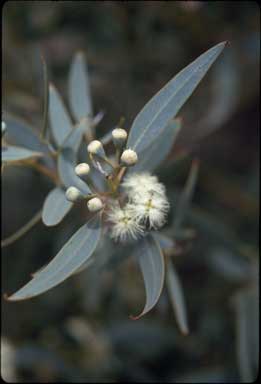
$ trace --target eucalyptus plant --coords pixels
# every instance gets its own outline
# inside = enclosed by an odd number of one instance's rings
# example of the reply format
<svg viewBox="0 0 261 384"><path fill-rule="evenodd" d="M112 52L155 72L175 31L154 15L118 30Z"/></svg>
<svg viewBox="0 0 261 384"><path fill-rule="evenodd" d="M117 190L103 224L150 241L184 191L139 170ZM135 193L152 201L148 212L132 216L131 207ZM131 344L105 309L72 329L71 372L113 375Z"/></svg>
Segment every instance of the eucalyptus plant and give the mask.
<svg viewBox="0 0 261 384"><path fill-rule="evenodd" d="M4 165L17 163L33 167L51 179L54 186L45 199L40 215L44 224L50 226L58 225L74 205L81 204L86 214L85 222L68 241L49 264L33 274L32 280L7 299L13 301L28 299L43 293L63 282L67 278L83 270L96 261L96 251L108 238L112 239L115 250L123 250L127 243L130 247L131 253L138 262L143 276L146 294L146 302L141 313L132 317L136 319L144 315L154 307L160 296L165 279L168 288L178 325L184 334L188 333L188 327L184 299L180 282L170 256L176 246L172 239L160 231L168 221L170 205L166 188L153 173L168 155L181 128L181 120L176 117L181 108L226 46L226 42L222 42L205 52L170 80L143 108L138 114L127 133L122 118L117 125L104 136L100 137L97 127L103 116L102 111L94 116L91 96L89 78L85 70L86 64L82 53L77 54L72 63L69 76L69 99L73 121L67 111L60 95L52 84L46 87L46 104L42 131L40 135L29 129L27 124L6 115L2 124L2 160ZM179 232L195 186L198 169L198 161L194 160L183 192L176 208L174 219L175 232ZM47 132L47 113L51 130ZM45 83L48 84L46 65L45 67ZM37 221L32 219L26 230ZM79 153L84 161L78 163ZM15 238L25 232L24 228ZM20 146L12 146L13 141ZM101 248L106 252L106 246Z"/></svg>

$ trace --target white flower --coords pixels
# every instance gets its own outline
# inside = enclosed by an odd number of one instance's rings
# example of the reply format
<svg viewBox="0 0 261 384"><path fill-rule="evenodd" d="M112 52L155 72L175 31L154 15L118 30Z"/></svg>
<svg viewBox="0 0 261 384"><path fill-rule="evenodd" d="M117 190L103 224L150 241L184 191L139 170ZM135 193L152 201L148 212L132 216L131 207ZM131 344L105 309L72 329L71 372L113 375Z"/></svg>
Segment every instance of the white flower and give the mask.
<svg viewBox="0 0 261 384"><path fill-rule="evenodd" d="M142 195L149 192L154 192L160 195L164 195L165 197L165 186L161 183L159 183L158 178L146 172L142 173L135 173L128 175L125 179L122 184L123 188L125 188L126 192L129 196L131 198L135 197L136 194L140 194Z"/></svg>
<svg viewBox="0 0 261 384"><path fill-rule="evenodd" d="M138 157L136 152L130 149L125 149L127 150L124 150L121 156L121 163L127 166L132 166L136 164L138 160Z"/></svg>
<svg viewBox="0 0 261 384"><path fill-rule="evenodd" d="M143 234L143 226L137 221L129 207L128 203L124 208L120 207L118 203L113 203L110 207L108 214L108 219L112 224L111 233L111 237L116 240L125 241L131 239L136 239Z"/></svg>
<svg viewBox="0 0 261 384"><path fill-rule="evenodd" d="M167 214L170 206L168 201L165 195L161 195L154 192L142 194L136 194L133 200L133 203L130 204L130 209L132 214L136 219L139 222L144 224L148 223L150 228L158 229L163 226L166 221Z"/></svg>
<svg viewBox="0 0 261 384"><path fill-rule="evenodd" d="M103 204L101 200L99 200L101 199L96 197L91 199L87 202L87 206L90 212L96 212L102 209L103 208Z"/></svg>
<svg viewBox="0 0 261 384"><path fill-rule="evenodd" d="M126 192L130 201L129 208L136 220L142 224L149 224L149 227L156 229L162 227L165 222L169 208L169 204L165 192L165 186L159 182L157 177L145 172L146 173L134 174L127 176L122 185Z"/></svg>

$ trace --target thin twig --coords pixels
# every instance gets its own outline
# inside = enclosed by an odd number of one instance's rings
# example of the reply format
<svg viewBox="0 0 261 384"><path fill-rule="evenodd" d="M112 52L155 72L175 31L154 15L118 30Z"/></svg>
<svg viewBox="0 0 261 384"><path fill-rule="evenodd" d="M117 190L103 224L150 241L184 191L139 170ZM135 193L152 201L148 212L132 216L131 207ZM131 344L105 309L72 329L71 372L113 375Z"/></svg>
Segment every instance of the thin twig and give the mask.
<svg viewBox="0 0 261 384"><path fill-rule="evenodd" d="M19 239L24 235L41 219L42 213L42 209L36 213L29 221L13 234L5 239L1 241L1 246L2 248L10 245Z"/></svg>

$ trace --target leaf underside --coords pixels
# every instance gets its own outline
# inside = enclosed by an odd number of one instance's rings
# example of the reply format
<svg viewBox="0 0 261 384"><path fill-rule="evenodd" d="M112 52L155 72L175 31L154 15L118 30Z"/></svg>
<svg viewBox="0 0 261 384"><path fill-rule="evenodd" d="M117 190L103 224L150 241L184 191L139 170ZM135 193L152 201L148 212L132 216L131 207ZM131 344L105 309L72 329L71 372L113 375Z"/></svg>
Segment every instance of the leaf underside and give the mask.
<svg viewBox="0 0 261 384"><path fill-rule="evenodd" d="M139 155L144 148L154 141L155 137L161 135L164 128L171 118L174 118L180 109L195 89L206 73L225 47L226 42L219 43L200 56L193 62L186 67L173 78L144 106L135 119L130 130L127 146L135 150Z"/></svg>
<svg viewBox="0 0 261 384"><path fill-rule="evenodd" d="M160 248L157 242L152 235L149 235L140 241L138 255L138 260L142 273L145 286L146 296L146 302L144 308L141 313L137 316L131 316L135 320L141 317L150 311L154 307L158 300L160 296L163 286L165 270L164 259Z"/></svg>
<svg viewBox="0 0 261 384"><path fill-rule="evenodd" d="M67 200L65 193L61 188L58 187L49 192L46 198L43 206L42 219L44 224L48 226L54 226L60 223L65 216L73 206L73 203Z"/></svg>
<svg viewBox="0 0 261 384"><path fill-rule="evenodd" d="M69 134L72 130L72 123L60 95L54 86L50 83L49 90L49 119L52 132L54 140L58 147L62 145L65 139Z"/></svg>
<svg viewBox="0 0 261 384"><path fill-rule="evenodd" d="M91 99L89 79L84 56L80 51L74 58L71 67L69 77L69 98L72 111L76 120L80 121L83 117L92 116L92 103Z"/></svg>
<svg viewBox="0 0 261 384"><path fill-rule="evenodd" d="M100 238L101 230L100 215L98 214L92 218L77 231L63 247L51 262L44 268L37 273L35 275L32 280L14 294L7 298L10 301L15 301L29 299L45 292L59 284L69 277L87 261L87 259L91 257L97 246Z"/></svg>
<svg viewBox="0 0 261 384"><path fill-rule="evenodd" d="M12 146L5 146L7 147L2 147L1 155L2 157L2 161L5 162L11 162L29 159L35 157L43 156L42 155L42 154L38 152L32 151L28 149L20 147Z"/></svg>

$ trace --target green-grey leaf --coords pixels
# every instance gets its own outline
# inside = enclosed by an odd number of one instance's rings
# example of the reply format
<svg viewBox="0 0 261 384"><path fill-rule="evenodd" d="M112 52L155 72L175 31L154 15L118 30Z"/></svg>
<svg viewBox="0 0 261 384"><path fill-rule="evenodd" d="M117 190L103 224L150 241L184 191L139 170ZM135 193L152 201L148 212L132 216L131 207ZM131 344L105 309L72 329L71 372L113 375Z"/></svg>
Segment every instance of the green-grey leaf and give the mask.
<svg viewBox="0 0 261 384"><path fill-rule="evenodd" d="M29 283L8 298L8 300L13 301L28 299L45 292L61 283L70 276L85 263L87 259L91 257L96 248L99 241L101 230L100 215L96 215L80 228L63 247L53 260L43 269L39 271Z"/></svg>
<svg viewBox="0 0 261 384"><path fill-rule="evenodd" d="M76 175L74 169L76 165L76 157L74 152L70 149L62 149L58 157L58 169L60 177L65 187L68 188L71 186L73 186L79 189L84 195L92 193L91 192L91 191L87 184Z"/></svg>
<svg viewBox="0 0 261 384"><path fill-rule="evenodd" d="M152 172L165 160L174 144L176 138L179 132L181 127L181 123L180 119L175 119L177 120L172 121L168 124L164 128L160 137L156 137L156 139L152 142L150 146L144 149L139 155L139 160L135 166L129 169L129 173L141 172L145 170Z"/></svg>
<svg viewBox="0 0 261 384"><path fill-rule="evenodd" d="M63 149L70 149L77 153L79 149L82 139L83 134L89 129L89 127L88 120L84 118L81 121L66 137L61 147Z"/></svg>
<svg viewBox="0 0 261 384"><path fill-rule="evenodd" d="M195 89L208 70L223 50L227 42L223 42L213 47L199 57L180 72L172 79L147 103L137 116L134 121L131 128L127 144L127 146L137 151L139 155L144 148L154 141L155 137L161 135L164 128L171 118L174 118L180 109Z"/></svg>
<svg viewBox="0 0 261 384"><path fill-rule="evenodd" d="M146 294L146 303L144 308L142 312L137 316L133 317L133 319L137 319L144 315L148 312L154 307L158 300L160 296L163 287L165 268L164 259L160 247L155 239L150 235L141 240L138 251L138 259L139 263L142 273L144 281Z"/></svg>
<svg viewBox="0 0 261 384"><path fill-rule="evenodd" d="M42 156L42 154L38 152L32 151L28 149L20 147L12 146L5 146L7 147L2 147L2 161L5 162L11 162L23 160L31 158L36 157Z"/></svg>
<svg viewBox="0 0 261 384"><path fill-rule="evenodd" d="M6 124L7 129L6 133L8 142L13 143L31 150L47 154L51 151L50 150L47 144L43 142L37 134L29 124L21 119L14 116L7 114L9 115L4 115L4 120Z"/></svg>
<svg viewBox="0 0 261 384"><path fill-rule="evenodd" d="M171 301L175 315L177 323L181 332L186 335L189 333L188 326L186 309L183 292L178 276L171 261L172 260L168 260L166 276L167 285Z"/></svg>
<svg viewBox="0 0 261 384"><path fill-rule="evenodd" d="M90 194L91 191L87 184L76 175L74 169L76 165L77 161L77 153L82 137L84 129L84 126L80 124L78 128L74 129L68 136L64 142L58 156L58 163L57 161L59 175L63 183L66 188L73 186L77 187L83 194Z"/></svg>
<svg viewBox="0 0 261 384"><path fill-rule="evenodd" d="M175 247L175 243L172 238L171 238L164 234L160 232L155 232L157 231L153 232L153 236L158 242L162 250L163 249L173 249Z"/></svg>
<svg viewBox="0 0 261 384"><path fill-rule="evenodd" d="M173 226L173 230L174 232L178 232L181 228L184 219L186 214L187 214L188 209L195 187L197 179L198 174L199 162L195 159L192 163L188 178L186 182L185 186L177 205L177 209L175 213Z"/></svg>
<svg viewBox="0 0 261 384"><path fill-rule="evenodd" d="M62 145L65 139L72 130L72 124L61 97L55 87L51 83L49 86L49 118L53 136L56 143L59 148Z"/></svg>
<svg viewBox="0 0 261 384"><path fill-rule="evenodd" d="M89 81L85 60L83 53L79 53L75 55L72 63L69 76L69 97L72 111L76 119L79 121L84 117L88 116L92 116L92 106Z"/></svg>
<svg viewBox="0 0 261 384"><path fill-rule="evenodd" d="M72 207L73 203L67 200L64 191L58 187L50 191L46 198L43 206L42 219L44 224L48 226L54 226L61 222L62 220Z"/></svg>

